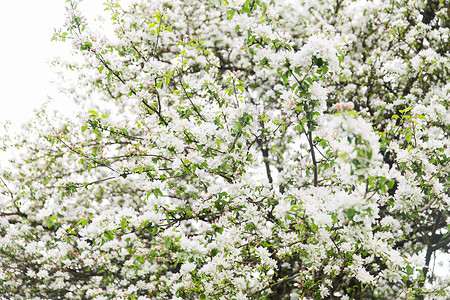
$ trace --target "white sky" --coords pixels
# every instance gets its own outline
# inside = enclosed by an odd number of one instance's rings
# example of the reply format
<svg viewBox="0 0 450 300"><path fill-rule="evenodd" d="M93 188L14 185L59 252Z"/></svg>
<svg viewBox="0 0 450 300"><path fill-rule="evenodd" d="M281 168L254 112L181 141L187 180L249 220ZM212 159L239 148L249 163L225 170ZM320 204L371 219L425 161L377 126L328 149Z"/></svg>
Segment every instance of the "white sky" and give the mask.
<svg viewBox="0 0 450 300"><path fill-rule="evenodd" d="M34 116L33 110L40 107L49 97L53 99L56 107L63 109L67 102L65 97L57 92L56 85L50 83L55 73L52 69L50 63L54 57L67 57L70 52L71 43L50 42L55 28L60 28L65 22L65 0L2 0L0 12L0 36L2 40L0 51L0 123L8 120L12 121L13 127L17 127ZM103 13L103 0L86 0L80 3L80 8L88 18Z"/></svg>
<svg viewBox="0 0 450 300"><path fill-rule="evenodd" d="M48 99L52 99L50 108L55 108L63 112L70 112L71 101L64 95L58 92L57 85L50 82L56 78L56 69L51 67L51 62L55 57L71 58L71 41L64 43L51 41L55 29L62 27L65 21L65 0L2 0L0 10L0 37L2 41L0 45L0 136L2 136L4 128L1 124L7 121L11 122L11 130L18 133L22 124L33 118L35 109L40 108ZM79 7L89 20L100 14L104 14L104 0L85 0L80 3ZM0 153L0 166L5 165L13 153Z"/></svg>
<svg viewBox="0 0 450 300"><path fill-rule="evenodd" d="M53 28L59 27L64 23L65 1L61 0L25 0L21 1L13 0L2 1L0 13L0 35L3 43L0 49L0 62L1 72L0 87L1 91L0 96L0 122L10 119L16 126L33 117L33 109L41 106L48 96L55 96L56 90L49 83L51 72L48 62L55 56L64 53L65 44L50 42L53 32Z"/></svg>

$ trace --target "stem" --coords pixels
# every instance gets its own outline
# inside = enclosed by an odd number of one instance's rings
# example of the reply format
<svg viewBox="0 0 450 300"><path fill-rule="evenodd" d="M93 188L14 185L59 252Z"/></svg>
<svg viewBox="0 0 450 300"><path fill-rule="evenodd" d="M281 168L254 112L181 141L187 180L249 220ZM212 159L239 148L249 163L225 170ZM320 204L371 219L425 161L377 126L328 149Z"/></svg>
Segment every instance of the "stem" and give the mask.
<svg viewBox="0 0 450 300"><path fill-rule="evenodd" d="M183 81L183 73L180 73L180 84L183 90L186 97L189 101L193 109L201 120L205 122L207 122L203 116L201 114L199 110L195 105L193 102L191 97L187 92L185 85Z"/></svg>
<svg viewBox="0 0 450 300"><path fill-rule="evenodd" d="M318 181L318 176L317 163L315 155L314 147L313 143L312 132L309 131L306 135L307 135L308 140L310 148L311 158L312 158L314 174L314 179L313 184L316 188L317 187Z"/></svg>
<svg viewBox="0 0 450 300"><path fill-rule="evenodd" d="M269 151L267 147L262 147L261 149L263 156L263 161L265 165L267 175L269 183L271 184L273 183L273 179L271 175L270 164L268 159L269 157Z"/></svg>
<svg viewBox="0 0 450 300"><path fill-rule="evenodd" d="M152 111L157 114L161 122L166 126L168 125L161 113L161 103L159 94L156 89L156 94L158 102L158 109L156 109L149 105L147 101L144 99L141 100L141 103L145 105L150 111ZM104 66L123 84L125 85L126 83L124 79L116 72L111 68L101 54L97 53L94 50L93 52L103 65ZM137 96L137 94L135 90L131 88L130 87L130 91L133 95ZM156 77L155 79L155 85L156 83Z"/></svg>
<svg viewBox="0 0 450 300"><path fill-rule="evenodd" d="M299 276L300 274L301 273L296 273L279 281L271 284L251 294L251 296L258 294L267 289L272 288L291 280Z"/></svg>
<svg viewBox="0 0 450 300"><path fill-rule="evenodd" d="M160 20L157 30L157 36L155 46L153 50L153 56L156 57L157 49L160 37L161 27L163 24L163 17L160 13Z"/></svg>
<svg viewBox="0 0 450 300"><path fill-rule="evenodd" d="M427 249L425 257L425 265L422 270L423 271L424 281L420 283L420 287L424 287L425 284L427 280L427 276L429 271L431 259L431 257L435 250L437 249L436 246L433 246L433 240L435 236L436 231L441 218L441 214L439 212L436 217L436 220L432 227L432 231L431 229L432 234L430 238L426 240ZM416 299L421 300L425 299L425 297L423 294L419 294Z"/></svg>

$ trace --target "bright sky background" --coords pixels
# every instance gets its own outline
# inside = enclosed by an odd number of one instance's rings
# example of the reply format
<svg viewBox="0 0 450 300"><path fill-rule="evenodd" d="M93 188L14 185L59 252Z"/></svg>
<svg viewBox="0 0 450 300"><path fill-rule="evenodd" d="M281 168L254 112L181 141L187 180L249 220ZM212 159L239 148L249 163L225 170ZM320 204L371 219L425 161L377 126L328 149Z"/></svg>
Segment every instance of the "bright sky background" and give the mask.
<svg viewBox="0 0 450 300"><path fill-rule="evenodd" d="M51 68L50 62L56 57L68 57L70 53L70 43L50 42L55 28L60 28L65 22L65 0L2 0L0 12L0 36L2 40L0 51L0 66L1 70L0 81L0 123L10 119L15 128L33 117L33 110L38 108L50 97L58 108L64 109L67 104L67 98L57 92L56 84L49 83L55 76L55 70ZM80 3L79 7L88 18L102 14L105 0L85 0Z"/></svg>
<svg viewBox="0 0 450 300"><path fill-rule="evenodd" d="M50 82L57 78L56 69L51 66L51 62L55 57L71 58L71 41L64 43L51 41L55 29L62 27L65 21L66 0L2 0L0 12L0 36L2 40L0 50L0 124L10 120L14 133L19 132L21 125L35 116L34 110L38 109L50 98L52 103L50 107L66 113L70 111L71 100L64 95L58 92L57 85ZM78 7L89 20L103 13L105 0L83 0ZM12 153L0 153L0 166L9 164L7 162ZM3 133L4 127L0 126L0 137Z"/></svg>
<svg viewBox="0 0 450 300"><path fill-rule="evenodd" d="M60 43L50 42L54 29L64 24L65 0L25 0L21 1L13 0L4 0L0 12L0 35L2 39L2 47L0 47L0 60L1 74L0 86L1 90L0 99L1 106L0 113L0 122L10 119L14 125L18 125L33 117L33 109L40 107L48 96L53 97L57 95L56 88L49 84L52 72L50 66L47 62L51 61L52 57L63 54L68 45Z"/></svg>

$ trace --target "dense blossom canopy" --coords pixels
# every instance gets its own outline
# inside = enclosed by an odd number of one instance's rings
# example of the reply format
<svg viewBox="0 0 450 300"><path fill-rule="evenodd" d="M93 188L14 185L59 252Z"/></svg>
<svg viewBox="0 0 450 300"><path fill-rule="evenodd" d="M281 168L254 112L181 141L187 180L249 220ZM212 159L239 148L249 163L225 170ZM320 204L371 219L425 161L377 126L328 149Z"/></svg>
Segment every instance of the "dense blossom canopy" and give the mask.
<svg viewBox="0 0 450 300"><path fill-rule="evenodd" d="M79 109L70 119L40 111L19 136L3 135L2 149L16 152L9 168L0 169L0 298L13 299L434 299L450 297L449 278L432 271L433 254L449 251L450 123L450 5L444 0L291 0L136 0L129 5L117 0L106 1L104 17L88 23L77 8L78 2L68 0L67 24L55 34L55 39L73 43L73 59L55 62L61 69L62 87L77 102Z"/></svg>

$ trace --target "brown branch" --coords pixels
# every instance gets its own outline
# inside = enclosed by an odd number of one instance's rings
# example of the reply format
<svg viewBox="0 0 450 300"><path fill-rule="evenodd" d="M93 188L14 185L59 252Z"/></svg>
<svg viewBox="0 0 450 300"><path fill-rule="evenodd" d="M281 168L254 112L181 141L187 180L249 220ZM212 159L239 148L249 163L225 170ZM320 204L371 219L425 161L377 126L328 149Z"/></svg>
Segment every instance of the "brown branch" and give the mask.
<svg viewBox="0 0 450 300"><path fill-rule="evenodd" d="M114 172L118 172L110 166L104 163L93 158L88 156L82 152L77 150L70 146L66 143L60 138L58 136L58 140L67 148L72 152L78 154L78 155L86 158L93 161L95 163L99 165L107 168Z"/></svg>
<svg viewBox="0 0 450 300"><path fill-rule="evenodd" d="M293 279L299 276L300 274L301 273L296 273L284 279L277 282L271 284L251 294L250 296L253 296L267 289L270 289L284 283Z"/></svg>
<svg viewBox="0 0 450 300"><path fill-rule="evenodd" d="M314 167L314 171L313 169L314 174L314 178L313 185L316 187L318 183L318 177L317 162L316 160L314 148L312 136L312 132L310 131L306 134L307 136L308 141L310 148L310 152L312 160Z"/></svg>

